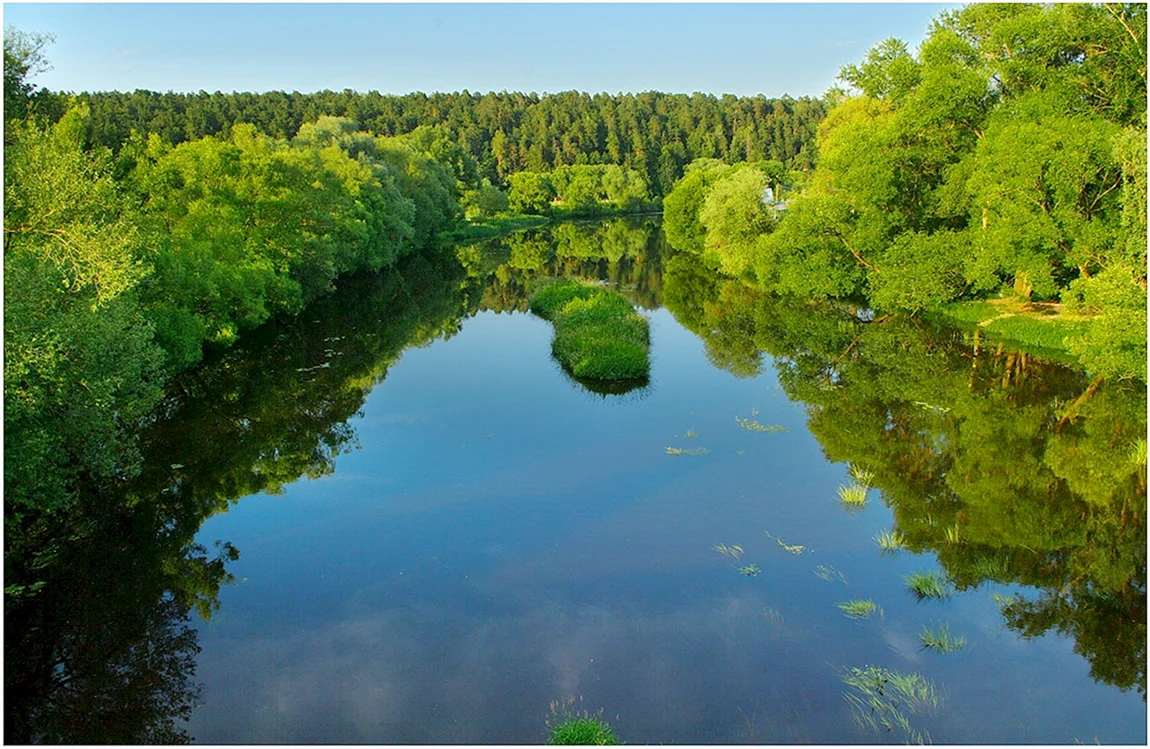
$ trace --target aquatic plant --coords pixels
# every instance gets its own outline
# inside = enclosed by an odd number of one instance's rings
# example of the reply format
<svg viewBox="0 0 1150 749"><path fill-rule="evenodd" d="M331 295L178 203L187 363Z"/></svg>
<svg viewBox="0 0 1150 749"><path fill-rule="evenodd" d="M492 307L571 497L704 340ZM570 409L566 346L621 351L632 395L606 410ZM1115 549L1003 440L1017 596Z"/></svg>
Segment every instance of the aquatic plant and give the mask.
<svg viewBox="0 0 1150 749"><path fill-rule="evenodd" d="M738 568L738 572L746 576L751 577L757 576L762 572L758 565L754 564L749 564Z"/></svg>
<svg viewBox="0 0 1150 749"><path fill-rule="evenodd" d="M884 553L893 553L905 548L905 536L897 529L879 531L874 537L877 544Z"/></svg>
<svg viewBox="0 0 1150 749"><path fill-rule="evenodd" d="M936 689L932 683L917 673L907 673L868 665L861 668L851 668L842 680L850 689L843 694L851 709L853 717L862 726L878 732L883 729L889 732L901 731L909 743L924 743L929 741L929 736L920 732L911 725L908 714L920 714L937 709L940 700Z"/></svg>
<svg viewBox="0 0 1150 749"><path fill-rule="evenodd" d="M798 555L802 554L807 548L803 545L791 545L787 544L780 539L776 538L777 544L786 551L793 554Z"/></svg>
<svg viewBox="0 0 1150 749"><path fill-rule="evenodd" d="M925 648L931 649L941 654L945 654L959 650L966 646L967 640L965 636L956 636L951 634L948 625L944 624L933 630L925 626L919 636L920 640Z"/></svg>
<svg viewBox="0 0 1150 749"><path fill-rule="evenodd" d="M665 452L669 455L679 456L682 455L702 455L709 454L710 450L706 448L697 448L687 449L669 446L665 448Z"/></svg>
<svg viewBox="0 0 1150 749"><path fill-rule="evenodd" d="M874 476L873 472L862 468L856 465L851 465L850 470L850 474L855 483L867 488L873 487Z"/></svg>
<svg viewBox="0 0 1150 749"><path fill-rule="evenodd" d="M843 611L850 618L857 619L868 618L876 613L881 614L881 609L873 600L867 599L854 599L844 602L836 603L836 607Z"/></svg>
<svg viewBox="0 0 1150 749"><path fill-rule="evenodd" d="M814 574L822 579L829 581L838 581L844 584L848 584L845 575L833 567L825 565L817 565L814 570Z"/></svg>
<svg viewBox="0 0 1150 749"><path fill-rule="evenodd" d="M957 524L955 524L944 529L944 535L947 542L952 545L960 543L959 528Z"/></svg>
<svg viewBox="0 0 1150 749"><path fill-rule="evenodd" d="M563 702L553 701L549 708L549 716L544 723L550 731L546 742L549 745L617 745L621 743L613 728L602 717L603 709L592 715L585 710L574 710L576 699L573 697Z"/></svg>
<svg viewBox="0 0 1150 749"><path fill-rule="evenodd" d="M735 560L742 556L743 552L741 545L735 544L730 546L721 543L711 547L716 551Z"/></svg>
<svg viewBox="0 0 1150 749"><path fill-rule="evenodd" d="M859 484L852 484L849 486L838 486L838 497L840 502L844 505L850 508L864 508L868 501L867 496L867 488Z"/></svg>
<svg viewBox="0 0 1150 749"><path fill-rule="evenodd" d="M916 572L903 577L911 592L920 600L929 598L942 599L948 598L952 592L949 581L941 573L930 571L932 572Z"/></svg>
<svg viewBox="0 0 1150 749"><path fill-rule="evenodd" d="M649 328L647 320L634 311L630 303L617 293L572 280L563 280L541 286L531 298L530 308L533 313L552 322L556 331L551 345L553 353L563 366L575 377L596 380L633 380L647 377L649 373Z"/></svg>
<svg viewBox="0 0 1150 749"><path fill-rule="evenodd" d="M683 437L686 439L692 439L696 437L697 433L692 429L688 429Z"/></svg>

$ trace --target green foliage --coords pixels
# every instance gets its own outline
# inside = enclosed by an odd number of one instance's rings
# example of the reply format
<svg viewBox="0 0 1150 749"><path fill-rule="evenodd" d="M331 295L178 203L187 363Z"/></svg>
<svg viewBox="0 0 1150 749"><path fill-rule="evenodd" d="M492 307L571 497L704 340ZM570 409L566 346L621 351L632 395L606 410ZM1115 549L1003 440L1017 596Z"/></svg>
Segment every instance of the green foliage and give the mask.
<svg viewBox="0 0 1150 749"><path fill-rule="evenodd" d="M868 618L877 613L881 615L881 609L872 599L853 599L845 602L835 603L836 607L843 611L849 618L856 619L863 619Z"/></svg>
<svg viewBox="0 0 1150 749"><path fill-rule="evenodd" d="M617 745L621 743L616 734L609 724L599 718L593 717L572 717L551 728L547 741L547 745Z"/></svg>
<svg viewBox="0 0 1150 749"><path fill-rule="evenodd" d="M571 281L561 281L544 286L531 298L531 311L555 325L555 337L552 344L553 354L574 377L596 380L627 380L645 378L649 372L649 334L647 321L636 313L625 299L606 290Z"/></svg>
<svg viewBox="0 0 1150 749"><path fill-rule="evenodd" d="M366 133L385 136L410 136L409 145L446 165L460 190L474 189L484 177L499 188L508 188L510 176L520 172L548 173L566 165L615 165L640 176L652 198L665 195L692 160L709 157L751 162L774 160L794 169L812 166L814 132L825 111L821 100L806 98L722 97L700 94L590 94L570 91L540 96L515 92L410 94L393 96L344 90L308 94L276 92L258 94L118 92L84 94L96 115L90 127L91 141L116 149L135 131L157 134L172 145L206 136L225 136L237 123L246 122L276 138L288 138L323 114L355 120Z"/></svg>
<svg viewBox="0 0 1150 749"><path fill-rule="evenodd" d="M552 182L549 175L531 172L519 172L509 177L509 204L512 210L524 213L543 214L548 212L551 202L556 196L555 187Z"/></svg>
<svg viewBox="0 0 1150 749"><path fill-rule="evenodd" d="M913 727L909 716L933 712L941 702L937 690L931 682L917 673L904 673L870 665L859 668L851 668L842 681L850 689L843 694L850 707L853 716L859 725L877 732L882 730L888 733L899 732L909 743L923 743L930 738Z"/></svg>
<svg viewBox="0 0 1150 749"><path fill-rule="evenodd" d="M12 141L5 149L5 358L5 503L8 520L29 509L60 509L73 500L81 486L109 482L138 465L133 433L160 398L159 352L152 343L152 326L141 316L135 291L148 269L133 257L141 244L126 201L109 176L110 162L105 153L82 151L84 110L81 106L47 130L31 124L12 124Z"/></svg>
<svg viewBox="0 0 1150 749"><path fill-rule="evenodd" d="M919 635L920 640L925 648L932 650L941 654L946 654L963 649L967 643L966 636L956 636L951 634L948 625L943 624L933 629L925 626Z"/></svg>
<svg viewBox="0 0 1150 749"><path fill-rule="evenodd" d="M44 53L44 48L55 39L51 34L32 32L24 32L8 24L4 30L4 114L5 122L17 122L27 116L31 107L34 87L29 78L51 69Z"/></svg>
<svg viewBox="0 0 1150 749"><path fill-rule="evenodd" d="M920 600L931 598L938 599L948 598L952 593L951 587L944 575L937 572L926 572L920 571L904 576L904 580L911 592Z"/></svg>
<svg viewBox="0 0 1150 749"><path fill-rule="evenodd" d="M703 176L688 172L668 197L668 235L676 246L694 251L712 248L723 271L734 276L753 268L759 285L770 292L863 301L881 311L922 311L943 302L1007 293L1028 301L1063 299L1094 319L1071 346L1092 371L1108 377L1145 377L1146 201L1146 10L1142 5L985 5L970 6L940 15L915 55L900 40L888 39L871 50L861 64L845 66L839 76L851 91L832 94L833 106L817 130L818 168L804 179L803 193L791 200L779 226L752 228L757 218L723 214L718 205L741 205L731 194L707 207L709 219L694 226L695 206L710 200ZM708 191L734 191L721 177Z"/></svg>
<svg viewBox="0 0 1150 749"><path fill-rule="evenodd" d="M678 181L666 196L663 203L664 230L671 246L678 250L700 254L704 251L705 230L698 217L706 197L708 187L730 168L716 159L702 159L691 163L682 179Z"/></svg>

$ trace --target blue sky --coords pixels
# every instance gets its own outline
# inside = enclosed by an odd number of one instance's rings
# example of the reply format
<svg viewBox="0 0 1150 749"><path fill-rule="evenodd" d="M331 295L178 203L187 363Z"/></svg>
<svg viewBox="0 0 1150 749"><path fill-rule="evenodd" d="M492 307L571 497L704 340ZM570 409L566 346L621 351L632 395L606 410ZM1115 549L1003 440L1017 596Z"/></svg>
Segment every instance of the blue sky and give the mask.
<svg viewBox="0 0 1150 749"><path fill-rule="evenodd" d="M58 91L133 90L139 88L162 91L377 90L386 93L446 91L621 92L655 91L809 96L820 96L833 82L841 65L859 61L872 45L892 35L917 47L934 15L958 5L928 4L473 4L96 4L4 3L4 24L53 34L56 41L45 50L54 68L33 79L36 84Z"/></svg>

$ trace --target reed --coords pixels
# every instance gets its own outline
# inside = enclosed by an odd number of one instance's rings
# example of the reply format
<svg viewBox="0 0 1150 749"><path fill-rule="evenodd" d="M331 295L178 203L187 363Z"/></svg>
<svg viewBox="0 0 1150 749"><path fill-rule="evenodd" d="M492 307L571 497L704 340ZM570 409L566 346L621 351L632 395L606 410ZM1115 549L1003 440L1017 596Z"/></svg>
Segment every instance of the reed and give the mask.
<svg viewBox="0 0 1150 749"><path fill-rule="evenodd" d="M873 472L862 468L856 465L851 465L850 470L850 474L854 482L868 489L873 487L874 476Z"/></svg>
<svg viewBox="0 0 1150 749"><path fill-rule="evenodd" d="M867 496L867 488L859 484L851 484L850 486L838 486L838 498L841 503L851 509L858 509L866 506L868 501Z"/></svg>
<svg viewBox="0 0 1150 749"><path fill-rule="evenodd" d="M931 598L936 599L947 599L952 594L951 585L944 575L937 572L920 572L904 576L904 580L913 594L920 600Z"/></svg>
<svg viewBox="0 0 1150 749"><path fill-rule="evenodd" d="M957 651L965 647L967 643L966 636L956 636L951 634L948 625L944 624L938 626L933 630L925 626L919 636L920 640L925 648L933 650L941 654L945 654Z"/></svg>
<svg viewBox="0 0 1150 749"><path fill-rule="evenodd" d="M881 609L873 600L867 599L854 599L844 602L836 603L836 607L843 611L847 616L853 619L864 619L876 614L881 614Z"/></svg>
<svg viewBox="0 0 1150 749"><path fill-rule="evenodd" d="M917 673L904 673L870 665L859 668L851 668L842 680L849 688L844 694L856 721L861 725L877 732L883 729L889 732L901 731L909 743L925 743L929 741L929 736L916 730L910 722L908 715L925 713L937 709L940 702L937 691L932 683Z"/></svg>
<svg viewBox="0 0 1150 749"><path fill-rule="evenodd" d="M723 555L735 560L742 556L743 552L741 545L736 544L729 546L721 543L711 547L716 551Z"/></svg>
<svg viewBox="0 0 1150 749"><path fill-rule="evenodd" d="M896 529L879 531L874 537L877 544L883 553L894 553L904 548L906 540L904 535Z"/></svg>

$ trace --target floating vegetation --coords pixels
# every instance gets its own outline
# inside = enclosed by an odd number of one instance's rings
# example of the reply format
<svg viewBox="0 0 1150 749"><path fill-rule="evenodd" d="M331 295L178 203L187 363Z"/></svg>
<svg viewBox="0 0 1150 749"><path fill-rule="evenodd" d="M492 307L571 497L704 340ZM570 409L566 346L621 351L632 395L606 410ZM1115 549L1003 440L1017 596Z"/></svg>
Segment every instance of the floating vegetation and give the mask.
<svg viewBox="0 0 1150 749"><path fill-rule="evenodd" d="M710 450L706 448L697 448L687 449L669 446L665 448L665 452L669 455L677 456L684 455L704 455L710 453Z"/></svg>
<svg viewBox="0 0 1150 749"><path fill-rule="evenodd" d="M761 432L769 432L773 433L788 432L790 428L780 425L771 424L767 425L760 424L757 420L746 419L736 416L736 420L742 428L752 431Z"/></svg>
<svg viewBox="0 0 1150 749"><path fill-rule="evenodd" d="M861 668L851 668L842 680L850 689L843 694L851 708L852 714L859 726L875 731L900 732L909 743L927 743L930 736L920 732L911 725L908 715L927 713L937 709L940 700L936 689L932 683L917 673L905 673L868 665Z"/></svg>
<svg viewBox="0 0 1150 749"><path fill-rule="evenodd" d="M1021 600L1019 596L1015 595L1004 595L994 592L992 594L992 598L1001 610L1016 605Z"/></svg>
<svg viewBox="0 0 1150 749"><path fill-rule="evenodd" d="M692 429L688 429L685 434L684 438L689 440L695 438L698 434Z"/></svg>
<svg viewBox="0 0 1150 749"><path fill-rule="evenodd" d="M805 552L807 547L803 545L791 545L787 544L780 539L776 538L777 544L786 551L792 554L799 555Z"/></svg>
<svg viewBox="0 0 1150 749"><path fill-rule="evenodd" d="M873 487L874 476L873 472L862 468L856 465L851 465L850 470L850 475L855 483L867 488Z"/></svg>
<svg viewBox="0 0 1150 749"><path fill-rule="evenodd" d="M852 484L849 486L838 486L838 497L840 502L849 508L854 509L865 507L868 501L867 496L867 487L859 484Z"/></svg>
<svg viewBox="0 0 1150 749"><path fill-rule="evenodd" d="M730 546L721 543L711 547L716 551L735 560L739 559L743 553L743 548L737 544Z"/></svg>
<svg viewBox="0 0 1150 749"><path fill-rule="evenodd" d="M881 614L881 609L873 600L867 599L853 599L845 602L835 603L836 607L843 611L847 616L853 619L861 619L868 618L876 613Z"/></svg>
<svg viewBox="0 0 1150 749"><path fill-rule="evenodd" d="M932 630L928 627L924 627L919 637L924 647L935 651L941 654L947 654L964 648L968 642L965 636L956 636L951 634L948 625L944 624Z"/></svg>
<svg viewBox="0 0 1150 749"><path fill-rule="evenodd" d="M563 367L575 377L596 380L626 380L644 378L649 375L649 325L647 320L638 314L627 300L618 294L598 287L572 280L565 280L544 284L530 299L530 308L533 313L553 323L555 330L552 351Z"/></svg>
<svg viewBox="0 0 1150 749"><path fill-rule="evenodd" d="M874 538L877 544L884 553L894 553L901 549L905 548L905 537L901 532L896 529L878 531Z"/></svg>
<svg viewBox="0 0 1150 749"><path fill-rule="evenodd" d="M739 573L749 577L753 577L758 575L762 572L758 565L754 564L749 564L738 568Z"/></svg>
<svg viewBox="0 0 1150 749"><path fill-rule="evenodd" d="M950 583L941 573L933 572L918 572L904 576L904 580L913 594L920 600L929 598L942 599L948 598L952 593Z"/></svg>
<svg viewBox="0 0 1150 749"><path fill-rule="evenodd" d="M602 718L602 708L594 714L575 709L576 698L570 698L563 702L553 701L550 705L548 718L544 721L549 733L546 743L550 745L617 745L621 742L611 726ZM581 696L578 701L582 704Z"/></svg>
<svg viewBox="0 0 1150 749"><path fill-rule="evenodd" d="M831 566L825 565L817 565L814 570L814 574L822 579L833 582L837 581L847 585L847 580L844 574Z"/></svg>

